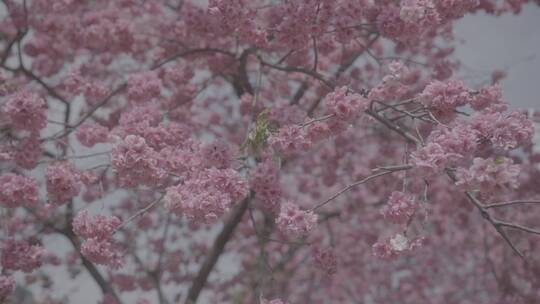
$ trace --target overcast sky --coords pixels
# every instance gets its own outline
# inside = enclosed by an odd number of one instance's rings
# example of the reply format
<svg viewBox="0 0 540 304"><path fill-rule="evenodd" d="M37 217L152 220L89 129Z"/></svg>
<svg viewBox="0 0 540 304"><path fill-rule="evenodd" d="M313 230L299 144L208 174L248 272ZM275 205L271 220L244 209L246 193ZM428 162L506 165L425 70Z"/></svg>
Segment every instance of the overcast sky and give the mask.
<svg viewBox="0 0 540 304"><path fill-rule="evenodd" d="M464 66L462 73L467 76L466 81L473 83L479 83L489 78L491 72L495 69L505 69L509 75L502 82L504 97L510 103L519 107L534 107L540 109L540 8L536 5L527 5L520 16L506 15L498 18L482 15L471 15L464 18L455 25L455 36L465 40L462 45L456 46L456 55L462 62Z"/></svg>

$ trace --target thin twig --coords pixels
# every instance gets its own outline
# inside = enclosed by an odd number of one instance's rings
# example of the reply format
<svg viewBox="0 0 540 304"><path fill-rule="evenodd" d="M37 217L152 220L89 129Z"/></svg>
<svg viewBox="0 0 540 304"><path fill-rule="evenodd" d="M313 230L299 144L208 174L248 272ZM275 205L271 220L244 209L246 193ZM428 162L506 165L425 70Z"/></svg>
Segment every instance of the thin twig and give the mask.
<svg viewBox="0 0 540 304"><path fill-rule="evenodd" d="M514 201L502 202L498 203L488 204L484 206L485 209L496 208L509 206L516 205L535 204L540 204L540 201L538 200L516 200Z"/></svg>
<svg viewBox="0 0 540 304"><path fill-rule="evenodd" d="M394 169L383 169L382 168L383 172L377 173L369 176L361 180L352 183L342 189L324 201L318 204L314 207L309 210L314 211L322 207L338 197L353 188L357 186L368 182L379 177L397 172L399 171L411 169L413 167L410 165L399 165L401 166L389 167Z"/></svg>
<svg viewBox="0 0 540 304"><path fill-rule="evenodd" d="M141 209L136 213L120 224L112 233L113 235L127 225L132 221L138 217L142 216L160 202L163 198L165 194L162 194L159 198L155 200L147 206Z"/></svg>

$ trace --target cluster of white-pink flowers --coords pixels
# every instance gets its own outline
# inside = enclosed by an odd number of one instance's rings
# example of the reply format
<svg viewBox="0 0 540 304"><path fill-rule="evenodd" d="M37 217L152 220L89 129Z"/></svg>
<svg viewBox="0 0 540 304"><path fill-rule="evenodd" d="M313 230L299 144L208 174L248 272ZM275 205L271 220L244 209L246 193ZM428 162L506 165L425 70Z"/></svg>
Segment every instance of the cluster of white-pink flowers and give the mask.
<svg viewBox="0 0 540 304"><path fill-rule="evenodd" d="M313 248L312 252L312 256L315 262L315 266L322 270L326 275L331 276L336 274L338 267L338 263L337 256L335 252L332 248L321 248L317 246Z"/></svg>
<svg viewBox="0 0 540 304"><path fill-rule="evenodd" d="M4 300L11 294L15 287L15 281L13 277L4 275L0 275L0 300Z"/></svg>
<svg viewBox="0 0 540 304"><path fill-rule="evenodd" d="M8 99L1 109L4 114L10 121L11 125L15 128L33 132L37 132L45 127L47 123L45 100L37 94L25 91L20 91L8 97Z"/></svg>
<svg viewBox="0 0 540 304"><path fill-rule="evenodd" d="M426 240L424 237L418 237L411 240L406 235L399 233L392 236L383 239L376 242L372 247L374 257L375 256L382 259L387 259L394 258L402 254L413 251L421 247L425 244Z"/></svg>
<svg viewBox="0 0 540 304"><path fill-rule="evenodd" d="M75 133L76 137L81 144L86 147L92 147L99 143L103 143L107 142L109 132L108 128L97 123L85 123L78 127Z"/></svg>
<svg viewBox="0 0 540 304"><path fill-rule="evenodd" d="M214 221L228 211L233 204L237 203L248 194L248 182L237 171L230 169L224 169L210 168L202 171L195 176L180 184L167 188L166 194L164 198L165 202L165 207L170 211L178 215L182 215L195 222L210 222Z"/></svg>
<svg viewBox="0 0 540 304"><path fill-rule="evenodd" d="M276 164L269 160L265 160L257 165L257 167L250 173L250 187L254 192L261 208L266 211L271 212L275 212L279 211L279 202L282 192L282 190L279 181L279 169Z"/></svg>
<svg viewBox="0 0 540 304"><path fill-rule="evenodd" d="M349 92L349 89L346 87L342 87L336 89L332 92L325 96L324 100L327 110L329 114L334 114L338 118L344 120L350 120L355 118L362 114L369 106L370 101L362 95L357 93Z"/></svg>
<svg viewBox="0 0 540 304"><path fill-rule="evenodd" d="M30 272L42 265L42 260L44 253L43 247L37 244L31 244L25 240L17 240L9 239L1 243L1 252L0 263L3 269L16 271L19 270L25 272Z"/></svg>
<svg viewBox="0 0 540 304"><path fill-rule="evenodd" d="M297 125L289 125L284 127L280 128L277 134L271 136L268 141L271 146L277 151L285 155L294 155L292 154L303 152L307 150L311 147L312 143L306 135L305 129Z"/></svg>
<svg viewBox="0 0 540 304"><path fill-rule="evenodd" d="M134 74L130 75L128 81L128 97L132 100L136 102L148 102L153 98L159 96L161 92L161 81L157 75L153 72L141 72L143 73Z"/></svg>
<svg viewBox="0 0 540 304"><path fill-rule="evenodd" d="M128 135L123 139L118 141L113 147L111 154L111 164L118 178L119 183L124 186L135 186L140 184L152 186L158 183L165 173L162 167L159 165L157 152L148 146L145 139L136 135Z"/></svg>
<svg viewBox="0 0 540 304"><path fill-rule="evenodd" d="M413 195L397 191L391 192L391 194L385 206L381 210L381 214L387 219L394 223L398 224L402 224L407 223L414 214L417 208L417 205L413 196Z"/></svg>
<svg viewBox="0 0 540 304"><path fill-rule="evenodd" d="M458 156L447 152L441 145L437 143L431 142L424 147L412 153L411 158L411 162L420 173L424 175L430 175L434 174L441 173L445 167L448 159L452 156Z"/></svg>
<svg viewBox="0 0 540 304"><path fill-rule="evenodd" d="M38 184L33 178L11 173L0 175L0 206L7 208L13 208L21 206L33 206L38 200Z"/></svg>
<svg viewBox="0 0 540 304"><path fill-rule="evenodd" d="M457 184L471 190L480 190L484 192L488 192L508 188L517 188L518 184L518 178L521 170L519 165L514 164L513 160L508 158L501 157L497 158L490 158L486 159L480 158L474 158L472 165L468 168L459 168L456 173L457 180Z"/></svg>
<svg viewBox="0 0 540 304"><path fill-rule="evenodd" d="M48 198L51 203L59 205L65 203L79 194L83 183L82 180L81 172L74 167L70 162L59 162L49 165L45 170L45 175Z"/></svg>
<svg viewBox="0 0 540 304"><path fill-rule="evenodd" d="M278 216L276 220L277 226L282 233L287 236L294 237L301 237L306 235L316 227L318 217L313 211L309 211L301 210L298 205L291 202L285 202L281 204L281 208Z"/></svg>
<svg viewBox="0 0 540 304"><path fill-rule="evenodd" d="M101 215L90 217L87 211L80 211L73 220L73 230L77 236L83 238L83 242L80 249L83 256L95 263L109 266L113 268L117 268L123 265L121 249L112 237L113 232L118 228L121 223L120 219L114 216L108 217Z"/></svg>

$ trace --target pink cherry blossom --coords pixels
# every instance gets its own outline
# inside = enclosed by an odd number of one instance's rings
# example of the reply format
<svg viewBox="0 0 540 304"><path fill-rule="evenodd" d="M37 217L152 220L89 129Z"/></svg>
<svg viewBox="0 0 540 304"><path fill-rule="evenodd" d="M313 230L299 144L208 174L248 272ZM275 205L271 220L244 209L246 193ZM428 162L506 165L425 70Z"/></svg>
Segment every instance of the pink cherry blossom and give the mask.
<svg viewBox="0 0 540 304"><path fill-rule="evenodd" d="M125 139L121 140L114 144L111 155L111 164L117 175L120 183L125 186L134 186L138 184L153 185L159 182L166 172L159 165L157 152L148 146L144 138L134 135L128 135Z"/></svg>
<svg viewBox="0 0 540 304"><path fill-rule="evenodd" d="M22 91L14 94L8 98L7 102L3 105L2 110L9 118L14 128L18 128L35 132L45 128L47 121L46 122L45 102L38 94Z"/></svg>
<svg viewBox="0 0 540 304"><path fill-rule="evenodd" d="M283 154L288 155L298 153L305 151L311 147L311 142L306 135L304 129L296 125L289 125L279 129L278 133L271 136L268 141L276 150Z"/></svg>
<svg viewBox="0 0 540 304"><path fill-rule="evenodd" d="M58 163L49 165L45 171L46 184L48 199L55 204L61 204L66 203L70 199L78 195L81 189L81 181L79 172L71 163L65 162L60 162Z"/></svg>
<svg viewBox="0 0 540 304"><path fill-rule="evenodd" d="M184 215L188 218L193 221L212 222L229 210L232 205L238 202L246 196L248 191L247 182L235 171L231 169L220 170L220 169L211 168L201 172L196 176L188 180L183 184L167 188L166 194L164 198L165 202L165 207L170 211L178 215Z"/></svg>
<svg viewBox="0 0 540 304"><path fill-rule="evenodd" d="M299 237L307 235L311 231L316 227L317 223L317 215L311 211L307 211L301 210L298 206L291 202L286 202L281 204L281 208L278 216L276 220L276 223L281 232L282 232L286 235L293 237Z"/></svg>
<svg viewBox="0 0 540 304"><path fill-rule="evenodd" d="M117 243L112 239L112 235L116 228L118 228L121 223L117 217L107 217L103 215L97 215L92 218L89 217L87 211L82 211L77 214L73 221L73 231L80 237L84 239L84 241L81 246L81 253L91 261L102 265L106 265L115 268L121 267L123 264Z"/></svg>
<svg viewBox="0 0 540 304"><path fill-rule="evenodd" d="M108 138L108 133L109 133L107 128L98 124L92 123L85 123L78 128L76 132L76 136L81 144L87 147L92 147L97 144L107 142Z"/></svg>
<svg viewBox="0 0 540 304"><path fill-rule="evenodd" d="M36 136L31 136L21 139L19 142L13 149L13 157L16 164L21 167L25 169L31 169L35 168L43 152L39 140Z"/></svg>
<svg viewBox="0 0 540 304"><path fill-rule="evenodd" d="M334 114L337 118L345 120L349 120L363 113L369 106L369 102L366 98L359 94L353 93L349 93L347 87L342 87L329 94L325 98L325 104L329 113Z"/></svg>
<svg viewBox="0 0 540 304"><path fill-rule="evenodd" d="M492 112L476 113L471 119L470 126L474 129L478 131L481 135L489 140L497 149L508 150L514 149L521 145L528 143L531 139L534 131L532 123L527 119L525 114L518 111L513 111L505 114L497 111Z"/></svg>
<svg viewBox="0 0 540 304"><path fill-rule="evenodd" d="M337 259L336 254L332 248L319 248L314 248L312 253L316 266L322 270L326 274L330 276L335 274L337 271L338 263Z"/></svg>
<svg viewBox="0 0 540 304"><path fill-rule="evenodd" d="M452 111L456 110L458 107L463 106L469 103L471 99L471 95L467 90L463 82L454 80L446 82L435 81L429 84L419 96L420 101L428 107L438 115L446 116L448 115L452 115Z"/></svg>
<svg viewBox="0 0 540 304"><path fill-rule="evenodd" d="M143 72L145 73L134 74L129 76L128 85L128 97L133 100L137 102L147 102L151 99L160 95L161 91L161 82L155 73L151 72Z"/></svg>
<svg viewBox="0 0 540 304"><path fill-rule="evenodd" d="M416 151L411 154L411 162L421 173L425 175L429 175L439 173L444 169L446 164L450 157L455 156L456 155L446 152L440 144L436 143L429 143L424 147Z"/></svg>
<svg viewBox="0 0 540 304"><path fill-rule="evenodd" d="M260 205L262 209L271 212L275 212L279 211L279 202L282 192L282 190L279 181L279 169L276 164L270 160L266 160L257 165L257 166L250 175L250 187L255 193L258 200L260 200Z"/></svg>
<svg viewBox="0 0 540 304"><path fill-rule="evenodd" d="M7 240L1 243L1 255L0 262L3 268L7 270L19 270L25 272L31 272L42 265L42 259L44 252L43 247L36 245L32 245L26 241Z"/></svg>
<svg viewBox="0 0 540 304"><path fill-rule="evenodd" d="M403 224L408 222L415 212L417 207L413 197L409 194L401 192L393 191L384 207L381 210L381 214L387 219L395 223L399 223Z"/></svg>
<svg viewBox="0 0 540 304"><path fill-rule="evenodd" d="M14 174L8 173L6 174L0 175L0 205L5 208L13 208L21 206L25 206L32 207L38 200L38 183L32 178Z"/></svg>
<svg viewBox="0 0 540 304"><path fill-rule="evenodd" d="M518 177L521 171L519 165L515 165L511 159L505 158L490 159L475 158L470 168L461 168L455 173L458 179L457 184L465 187L471 190L482 189L482 191L493 191L504 187L514 188L518 188Z"/></svg>
<svg viewBox="0 0 540 304"><path fill-rule="evenodd" d="M287 302L282 301L284 300L278 299L271 299L273 300L262 299L261 302L261 304L287 304Z"/></svg>
<svg viewBox="0 0 540 304"><path fill-rule="evenodd" d="M287 302L284 302L284 301L280 299L276 299L270 300L262 299L261 302L261 304L287 304Z"/></svg>
<svg viewBox="0 0 540 304"><path fill-rule="evenodd" d="M0 300L4 300L12 293L15 288L15 280L10 276L9 276L4 275L0 276Z"/></svg>

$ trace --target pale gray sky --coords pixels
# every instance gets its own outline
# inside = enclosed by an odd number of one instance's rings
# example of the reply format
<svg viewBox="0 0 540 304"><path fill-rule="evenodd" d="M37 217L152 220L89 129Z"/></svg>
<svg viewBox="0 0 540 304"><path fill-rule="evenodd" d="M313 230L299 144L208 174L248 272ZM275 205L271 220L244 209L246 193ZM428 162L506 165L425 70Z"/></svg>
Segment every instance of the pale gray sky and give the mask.
<svg viewBox="0 0 540 304"><path fill-rule="evenodd" d="M474 77L471 79L467 78L468 83L479 83L489 78L491 72L495 69L507 69L508 77L502 81L503 93L506 100L517 107L529 107L540 108L540 8L536 5L527 5L520 16L508 15L496 18L482 14L467 16L458 22L455 27L456 37L464 39L464 44L456 46L456 57L460 59L464 66L462 75Z"/></svg>

